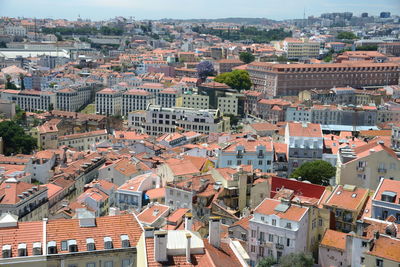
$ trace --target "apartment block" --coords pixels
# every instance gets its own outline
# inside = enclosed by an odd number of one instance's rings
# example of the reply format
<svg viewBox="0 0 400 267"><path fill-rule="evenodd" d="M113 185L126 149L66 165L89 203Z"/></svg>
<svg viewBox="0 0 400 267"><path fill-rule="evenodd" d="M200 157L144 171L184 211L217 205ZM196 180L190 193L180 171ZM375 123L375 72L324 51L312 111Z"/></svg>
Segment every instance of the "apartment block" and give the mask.
<svg viewBox="0 0 400 267"><path fill-rule="evenodd" d="M108 140L109 136L107 132L107 130L99 130L95 131L81 133L78 133L69 135L59 136L58 139L58 146L66 146L78 149L79 150L90 150L94 149L94 145L97 143L102 142Z"/></svg>
<svg viewBox="0 0 400 267"><path fill-rule="evenodd" d="M10 100L14 102L22 109L29 112L40 111L48 111L51 107L56 108L57 103L56 99L56 95L55 93L43 91L25 90L17 91L19 90L4 90L1 95L2 99Z"/></svg>
<svg viewBox="0 0 400 267"><path fill-rule="evenodd" d="M382 179L377 188L372 198L371 213L371 217L381 220L387 220L390 216L394 217L393 221L398 224L400 223L400 181L398 181L387 179Z"/></svg>
<svg viewBox="0 0 400 267"><path fill-rule="evenodd" d="M106 115L109 116L115 115L119 115L121 114L122 104L122 92L118 91L108 88L106 88L96 93L96 99L95 97L96 107L96 114Z"/></svg>
<svg viewBox="0 0 400 267"><path fill-rule="evenodd" d="M122 115L127 116L129 112L135 111L138 110L145 110L149 104L154 104L155 100L154 96L149 92L144 90L135 89L131 89L123 93L122 98Z"/></svg>
<svg viewBox="0 0 400 267"><path fill-rule="evenodd" d="M400 167L398 158L395 152L381 141L372 140L368 144L353 148L344 147L339 149L337 161L336 174L336 184L351 184L360 187L375 190L378 186L382 178L399 180L398 171Z"/></svg>
<svg viewBox="0 0 400 267"><path fill-rule="evenodd" d="M183 94L182 99L183 97L182 106L183 107L185 107L197 109L208 109L209 107L209 96L207 95L203 95L195 94L190 92L186 92L188 93Z"/></svg>
<svg viewBox="0 0 400 267"><path fill-rule="evenodd" d="M105 266L120 266L125 267L136 266L138 256L137 247L140 241L142 230L135 216L128 214L95 218L93 214L84 209L79 211L76 219L47 220L30 222L17 222L16 218L7 214L0 217L0 234L2 238L0 242L3 256L0 260L0 265L17 267L30 266L34 267L49 266Z"/></svg>
<svg viewBox="0 0 400 267"><path fill-rule="evenodd" d="M262 62L254 62L248 65L247 69L250 75L255 90L265 93L267 97L290 96L297 96L301 91L313 89L329 89L335 87L345 87L362 88L368 86L398 85L399 81L400 65L394 62L383 63L365 62L350 62L323 64L278 64Z"/></svg>
<svg viewBox="0 0 400 267"><path fill-rule="evenodd" d="M288 147L288 173L290 174L292 171L306 162L322 159L323 147L323 137L321 127L319 124L307 123L295 123L288 123L285 129L285 143Z"/></svg>
<svg viewBox="0 0 400 267"><path fill-rule="evenodd" d="M362 211L367 200L369 194L369 190L351 185L337 185L332 192L325 202L323 203L323 207L331 212L335 217L335 229L343 232L348 233L352 231L356 231L356 224L359 217Z"/></svg>
<svg viewBox="0 0 400 267"><path fill-rule="evenodd" d="M156 105L149 105L145 112L131 112L128 116L128 126L138 130L140 130L149 135L154 136L160 135L166 133L174 133L178 128L182 128L185 131L193 131L206 134L213 132L223 132L228 131L230 127L229 118L224 118L219 110L208 109L200 110L189 108L178 107L172 108L166 108ZM142 122L140 127L134 126L136 121Z"/></svg>
<svg viewBox="0 0 400 267"><path fill-rule="evenodd" d="M239 167L242 165L251 165L253 169L259 169L263 172L271 173L273 170L273 164L274 154L273 150L272 139L268 137L264 138L255 139L251 137L246 138L242 138L238 140L235 140L227 145L217 152L217 167L222 168L234 168Z"/></svg>
<svg viewBox="0 0 400 267"><path fill-rule="evenodd" d="M250 237L248 242L250 258L250 266L256 266L258 262L265 257L271 256L278 260L283 256L291 253L306 252L307 243L309 218L308 216L309 208L296 205L284 200L278 200L267 198L254 210L253 217L249 222L250 230Z"/></svg>

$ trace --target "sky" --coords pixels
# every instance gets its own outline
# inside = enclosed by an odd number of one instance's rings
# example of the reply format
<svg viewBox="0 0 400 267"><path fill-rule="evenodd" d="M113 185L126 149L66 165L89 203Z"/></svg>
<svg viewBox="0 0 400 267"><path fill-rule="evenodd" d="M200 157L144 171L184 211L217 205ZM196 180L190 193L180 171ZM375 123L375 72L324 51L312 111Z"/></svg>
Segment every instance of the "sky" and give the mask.
<svg viewBox="0 0 400 267"><path fill-rule="evenodd" d="M284 19L303 18L304 9L307 16L311 15L318 16L322 13L331 12L343 12L348 11L358 15L363 12L367 12L371 15L378 15L382 11L388 11L395 15L400 15L400 0L0 0L0 16L17 17L58 18L65 18L73 21L79 16L84 19L101 20L118 16L131 17L138 19L151 19L172 18L177 19L200 18L252 17L259 17L279 20Z"/></svg>

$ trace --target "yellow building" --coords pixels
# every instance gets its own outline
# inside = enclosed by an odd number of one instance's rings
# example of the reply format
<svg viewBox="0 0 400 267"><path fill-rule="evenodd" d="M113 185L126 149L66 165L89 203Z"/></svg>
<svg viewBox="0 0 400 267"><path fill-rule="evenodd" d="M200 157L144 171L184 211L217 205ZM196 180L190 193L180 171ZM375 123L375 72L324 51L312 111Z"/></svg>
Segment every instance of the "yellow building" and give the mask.
<svg viewBox="0 0 400 267"><path fill-rule="evenodd" d="M356 223L361 212L367 200L369 193L369 189L360 188L353 185L337 185L333 191L327 199L323 204L323 207L332 214L335 218L335 226L336 230L341 231L347 233L352 231L356 231Z"/></svg>
<svg viewBox="0 0 400 267"><path fill-rule="evenodd" d="M204 95L192 94L187 93L183 95L182 107L186 107L200 109L208 109L209 107L209 97L208 95Z"/></svg>
<svg viewBox="0 0 400 267"><path fill-rule="evenodd" d="M393 150L384 145L383 141L371 141L367 144L356 148L341 148L338 153L336 177L336 184L351 184L360 187L375 190L380 182L381 178L400 180L400 178L398 174L400 169L400 162Z"/></svg>
<svg viewBox="0 0 400 267"><path fill-rule="evenodd" d="M235 96L226 96L224 97L218 97L218 108L221 112L221 113L225 115L230 114L237 116L238 114L238 98Z"/></svg>
<svg viewBox="0 0 400 267"><path fill-rule="evenodd" d="M289 59L315 58L319 55L320 47L320 43L318 42L309 41L308 39L303 39L287 38L282 42L282 46L281 48L286 52L288 60Z"/></svg>

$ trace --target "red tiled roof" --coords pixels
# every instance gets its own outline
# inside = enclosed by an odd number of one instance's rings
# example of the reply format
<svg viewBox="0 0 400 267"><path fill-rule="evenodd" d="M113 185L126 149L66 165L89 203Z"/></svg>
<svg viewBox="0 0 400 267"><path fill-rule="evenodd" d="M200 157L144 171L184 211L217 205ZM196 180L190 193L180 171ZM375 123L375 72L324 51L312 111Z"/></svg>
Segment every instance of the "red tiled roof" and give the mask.
<svg viewBox="0 0 400 267"><path fill-rule="evenodd" d="M281 201L273 199L266 198L256 208L254 212L257 213L265 214L266 215L270 215L274 214L279 217L287 220L296 221L300 221L302 217L306 214L308 208L295 205L292 204L285 212L280 212L275 210L275 207L282 203L281 202Z"/></svg>
<svg viewBox="0 0 400 267"><path fill-rule="evenodd" d="M165 197L166 192L166 188L154 188L156 189L151 189L146 191L146 195L150 198L148 199L157 199Z"/></svg>
<svg viewBox="0 0 400 267"><path fill-rule="evenodd" d="M307 197L311 198L320 199L323 194L325 190L325 187L319 185L307 183L299 181L290 180L290 179L273 176L272 178L271 176L271 196L269 197L273 198L277 192L276 188L280 190L283 186L285 189L289 189L294 191L294 195L299 196Z"/></svg>
<svg viewBox="0 0 400 267"><path fill-rule="evenodd" d="M128 235L130 244L132 247L136 247L140 237L142 230L138 222L132 214L127 214L125 215L111 216L99 217L95 219L96 223L96 227L80 227L79 223L79 219L71 219L49 220L47 226L47 241L56 241L58 246L61 246L61 241L66 240L76 240L79 252L87 251L86 238L93 238L95 242L96 250L104 250L104 237L111 237L114 249L122 248L121 239L121 235ZM58 253L68 253L68 251L61 251L61 247L58 248Z"/></svg>
<svg viewBox="0 0 400 267"><path fill-rule="evenodd" d="M337 249L343 251L347 250L346 249L346 238L347 234L333 230L327 229L322 240L320 245L325 247Z"/></svg>

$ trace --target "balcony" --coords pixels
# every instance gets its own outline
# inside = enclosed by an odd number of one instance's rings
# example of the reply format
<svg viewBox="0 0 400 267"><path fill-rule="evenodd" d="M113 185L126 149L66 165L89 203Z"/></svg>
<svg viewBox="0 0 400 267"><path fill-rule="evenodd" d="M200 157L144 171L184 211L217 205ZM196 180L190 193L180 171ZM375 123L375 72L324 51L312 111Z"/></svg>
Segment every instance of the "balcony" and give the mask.
<svg viewBox="0 0 400 267"><path fill-rule="evenodd" d="M282 244L275 244L276 249L283 250L284 249L284 245Z"/></svg>
<svg viewBox="0 0 400 267"><path fill-rule="evenodd" d="M385 173L388 171L386 169L382 168L378 168L378 173Z"/></svg>
<svg viewBox="0 0 400 267"><path fill-rule="evenodd" d="M358 172L362 172L366 169L363 167L357 166L359 167L356 168Z"/></svg>

